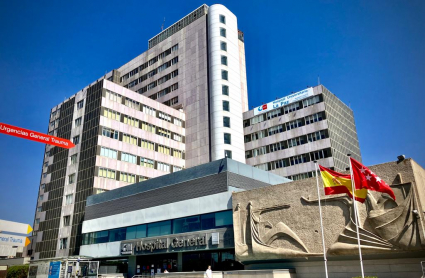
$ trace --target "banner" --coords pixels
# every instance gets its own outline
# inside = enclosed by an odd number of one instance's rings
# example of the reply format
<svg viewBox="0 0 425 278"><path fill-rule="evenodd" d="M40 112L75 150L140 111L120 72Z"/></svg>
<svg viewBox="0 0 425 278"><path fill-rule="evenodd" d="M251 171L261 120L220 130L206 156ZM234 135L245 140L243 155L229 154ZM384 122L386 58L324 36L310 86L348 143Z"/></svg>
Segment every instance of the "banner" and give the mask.
<svg viewBox="0 0 425 278"><path fill-rule="evenodd" d="M25 139L43 143L69 149L75 146L72 142L66 139L61 138L41 133L6 124L0 122L0 133L14 136Z"/></svg>
<svg viewBox="0 0 425 278"><path fill-rule="evenodd" d="M314 95L313 90L313 88L308 88L306 89L289 95L268 103L255 108L254 111L254 115L258 115L289 104L296 102L300 100Z"/></svg>

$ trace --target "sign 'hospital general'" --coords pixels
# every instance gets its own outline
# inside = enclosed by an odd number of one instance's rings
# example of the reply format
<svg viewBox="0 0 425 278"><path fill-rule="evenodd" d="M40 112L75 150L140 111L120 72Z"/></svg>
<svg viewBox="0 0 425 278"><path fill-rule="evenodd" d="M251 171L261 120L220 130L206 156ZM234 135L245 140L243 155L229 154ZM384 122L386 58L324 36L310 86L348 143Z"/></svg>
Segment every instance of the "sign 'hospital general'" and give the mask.
<svg viewBox="0 0 425 278"><path fill-rule="evenodd" d="M43 143L69 149L75 146L72 142L66 139L61 138L41 133L25 129L2 123L0 123L0 133L14 136L25 139Z"/></svg>
<svg viewBox="0 0 425 278"><path fill-rule="evenodd" d="M272 102L267 103L255 108L254 111L254 115L258 115L289 104L296 102L300 100L314 95L313 90L313 88L307 88L307 89L297 92L287 96L283 97Z"/></svg>

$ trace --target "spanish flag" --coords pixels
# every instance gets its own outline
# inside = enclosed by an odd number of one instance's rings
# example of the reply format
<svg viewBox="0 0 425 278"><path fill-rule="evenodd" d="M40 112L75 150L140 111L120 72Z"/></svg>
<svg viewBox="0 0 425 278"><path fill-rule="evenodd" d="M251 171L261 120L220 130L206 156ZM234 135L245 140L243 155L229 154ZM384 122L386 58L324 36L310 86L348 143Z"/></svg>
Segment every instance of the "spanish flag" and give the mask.
<svg viewBox="0 0 425 278"><path fill-rule="evenodd" d="M352 198L352 183L350 175L345 175L319 165L324 186L325 195L339 194L346 193ZM367 189L360 189L355 191L355 199L363 204L367 195Z"/></svg>

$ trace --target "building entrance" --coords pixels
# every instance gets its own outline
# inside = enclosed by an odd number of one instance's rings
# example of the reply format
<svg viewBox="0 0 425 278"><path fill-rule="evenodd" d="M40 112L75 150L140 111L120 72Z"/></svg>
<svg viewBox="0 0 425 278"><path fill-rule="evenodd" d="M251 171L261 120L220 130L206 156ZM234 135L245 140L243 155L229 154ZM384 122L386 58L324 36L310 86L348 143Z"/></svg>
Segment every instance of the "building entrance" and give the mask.
<svg viewBox="0 0 425 278"><path fill-rule="evenodd" d="M234 250L218 250L216 251L194 252L187 252L182 254L183 262L182 260L183 272L198 271L205 271L210 264L213 270L214 271L237 270L243 270L244 266L235 260L235 255Z"/></svg>
<svg viewBox="0 0 425 278"><path fill-rule="evenodd" d="M136 275L156 273L163 273L166 269L170 272L178 272L177 257L177 253L172 253L170 254L149 255L147 256L138 256L136 259L136 272L135 270Z"/></svg>

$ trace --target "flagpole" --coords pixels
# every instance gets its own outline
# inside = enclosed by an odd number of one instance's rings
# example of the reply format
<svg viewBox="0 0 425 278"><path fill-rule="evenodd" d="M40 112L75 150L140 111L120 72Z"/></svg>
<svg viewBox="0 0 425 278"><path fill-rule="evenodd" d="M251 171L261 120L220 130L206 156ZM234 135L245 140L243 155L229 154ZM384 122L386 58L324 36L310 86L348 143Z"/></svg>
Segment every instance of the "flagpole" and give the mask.
<svg viewBox="0 0 425 278"><path fill-rule="evenodd" d="M320 193L318 176L317 169L317 161L314 161L315 167L316 179L318 198L319 210L320 214L320 218L321 232L322 238L323 254L324 258L325 270L326 278L328 278L328 274L327 261L325 244L324 233L323 223L322 216L321 202Z"/></svg>
<svg viewBox="0 0 425 278"><path fill-rule="evenodd" d="M357 202L355 199L355 190L356 192L355 182L353 176L351 161L350 156L351 158L351 154L347 154L348 158L349 158L350 172L352 188L352 195L354 207L355 225L356 225L357 239L358 243L359 255L361 270L362 278L364 278L364 271L362 257L361 249L361 245L359 233L359 222L360 222L358 217Z"/></svg>

